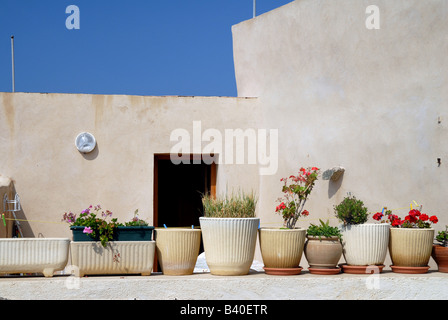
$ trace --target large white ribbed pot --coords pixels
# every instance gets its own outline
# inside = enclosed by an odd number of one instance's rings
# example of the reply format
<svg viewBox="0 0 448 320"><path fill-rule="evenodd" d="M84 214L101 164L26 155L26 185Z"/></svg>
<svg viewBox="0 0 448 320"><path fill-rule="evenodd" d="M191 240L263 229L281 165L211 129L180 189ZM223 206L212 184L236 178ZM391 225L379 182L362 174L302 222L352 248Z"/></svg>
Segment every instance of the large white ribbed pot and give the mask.
<svg viewBox="0 0 448 320"><path fill-rule="evenodd" d="M390 234L389 232L390 226L389 224L385 224L365 223L366 224L352 225L345 225L341 226L342 241L343 249L343 254L347 264L355 266L383 265L387 254Z"/></svg>
<svg viewBox="0 0 448 320"><path fill-rule="evenodd" d="M244 275L249 273L250 267L253 262L257 237L257 232L259 224L259 218L220 218L200 217L200 224L206 261L212 275Z"/></svg>

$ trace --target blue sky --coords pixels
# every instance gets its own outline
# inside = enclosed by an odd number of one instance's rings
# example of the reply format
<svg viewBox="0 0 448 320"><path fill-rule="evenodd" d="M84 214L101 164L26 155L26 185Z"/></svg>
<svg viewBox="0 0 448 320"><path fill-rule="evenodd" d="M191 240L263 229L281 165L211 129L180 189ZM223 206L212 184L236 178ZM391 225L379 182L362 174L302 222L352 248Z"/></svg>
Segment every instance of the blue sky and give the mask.
<svg viewBox="0 0 448 320"><path fill-rule="evenodd" d="M237 96L234 72L231 26L252 18L253 0L81 0L0 0L0 92L12 92L11 69L11 36L14 35L15 79L15 92L79 93L100 94L217 96ZM65 12L68 5L76 5L80 12L80 29L66 29L66 19L71 15ZM256 7L259 15L288 3L293 0L257 0Z"/></svg>

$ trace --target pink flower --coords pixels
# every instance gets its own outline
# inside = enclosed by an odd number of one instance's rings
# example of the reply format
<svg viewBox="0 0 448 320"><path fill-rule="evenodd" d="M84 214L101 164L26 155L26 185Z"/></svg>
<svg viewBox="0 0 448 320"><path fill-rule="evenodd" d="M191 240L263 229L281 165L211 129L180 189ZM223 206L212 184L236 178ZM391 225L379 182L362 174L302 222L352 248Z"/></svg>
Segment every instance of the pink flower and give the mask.
<svg viewBox="0 0 448 320"><path fill-rule="evenodd" d="M85 227L83 231L83 233L90 234L94 231L90 228L92 227Z"/></svg>

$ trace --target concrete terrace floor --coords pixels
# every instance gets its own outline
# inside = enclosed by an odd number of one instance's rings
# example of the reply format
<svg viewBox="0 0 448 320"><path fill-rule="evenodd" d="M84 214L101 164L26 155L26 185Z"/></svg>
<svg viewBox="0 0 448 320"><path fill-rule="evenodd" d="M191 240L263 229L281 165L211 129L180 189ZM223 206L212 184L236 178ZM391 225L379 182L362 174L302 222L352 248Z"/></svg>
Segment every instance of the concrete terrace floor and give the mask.
<svg viewBox="0 0 448 320"><path fill-rule="evenodd" d="M11 300L172 300L243 300L247 301L264 300L420 300L441 300L448 299L448 274L432 270L425 274L412 275L395 273L385 269L379 274L353 274L341 273L337 275L320 275L310 274L305 268L300 275L290 276L275 276L251 269L250 274L243 276L217 276L206 272L183 276L167 276L160 273L154 273L149 276L131 275L89 276L80 278L68 275L56 275L50 278L39 276L0 276L0 298Z"/></svg>

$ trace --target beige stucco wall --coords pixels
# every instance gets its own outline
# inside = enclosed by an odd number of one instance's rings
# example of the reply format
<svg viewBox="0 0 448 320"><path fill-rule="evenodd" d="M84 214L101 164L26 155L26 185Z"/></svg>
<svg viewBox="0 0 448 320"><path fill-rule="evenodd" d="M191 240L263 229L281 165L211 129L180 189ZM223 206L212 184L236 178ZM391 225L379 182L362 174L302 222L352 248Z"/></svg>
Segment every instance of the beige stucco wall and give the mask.
<svg viewBox="0 0 448 320"><path fill-rule="evenodd" d="M364 202L372 212L380 211L383 206L396 209L395 213L404 217L413 200L422 205L425 213L438 215L440 221L435 228L440 231L448 221L448 173L447 169L448 107L448 41L448 2L443 0L422 1L418 0L379 0L374 2L361 0L298 0L255 18L233 26L235 69L239 96L258 96L260 106L265 116L263 126L279 129L279 174L260 177L261 215L265 224L275 224L281 221L273 212L275 200L280 194L280 178L296 172L300 166L313 165L326 170L335 166L343 166L346 170L342 179L337 183L319 180L308 202L310 217L299 222L301 227L328 217L334 224L333 208L349 191ZM366 28L366 8L373 3L380 9L380 30ZM441 158L441 166L437 165L437 158Z"/></svg>
<svg viewBox="0 0 448 320"><path fill-rule="evenodd" d="M28 220L21 223L25 236L34 237L42 236L47 237L71 236L67 225L61 223L62 214L67 211L78 213L91 204L101 204L103 208L111 210L120 221L131 219L135 209L139 208L139 217L153 223L153 171L155 153L169 153L177 142L170 141L170 135L173 130L182 128L187 130L193 140L193 121L201 121L202 132L211 127L224 133L224 129L255 128L259 124L257 99L210 97L153 97L110 95L18 93L0 93L0 148L2 152L0 159L0 173L14 180L14 188L20 196L23 210L18 213L18 218ZM224 163L218 166L217 192L240 186L245 189L258 189L257 165L228 165ZM82 154L75 147L75 137L82 131L92 132L97 141L97 147L92 153ZM183 190L177 190L173 180L173 197ZM203 141L202 148L209 143Z"/></svg>
<svg viewBox="0 0 448 320"><path fill-rule="evenodd" d="M448 13L446 1L394 0L379 0L375 3L380 10L380 30L368 30L365 26L367 1L300 0L233 26L235 69L239 97L152 97L115 95L0 93L0 173L14 180L14 187L21 197L23 210L19 217L29 221L22 224L26 236L69 236L68 228L59 221L66 210L78 212L91 204L99 204L113 211L120 220L131 218L135 209L139 209L140 216L152 222L153 200L153 158L155 153L169 153L174 143L169 140L172 130L183 128L193 134L193 121L201 121L202 131L212 127L223 133L226 129L279 129L278 170L274 175L259 175L257 165L218 165L218 193L233 188L254 189L259 195L258 213L264 226L281 226L281 217L274 213L277 198L281 195L280 178L297 172L300 166L317 166L324 170L341 165L347 170L338 182L319 179L307 205L311 217L299 221L299 226L305 227L321 218L328 218L336 225L332 208L349 192L362 199L373 213L387 206L403 217L412 201L422 204L425 212L438 215L440 222L435 228L440 231L448 221L446 194L448 182L446 141L448 137L447 43ZM74 146L75 137L84 130L95 134L99 146L91 154L83 155Z"/></svg>

